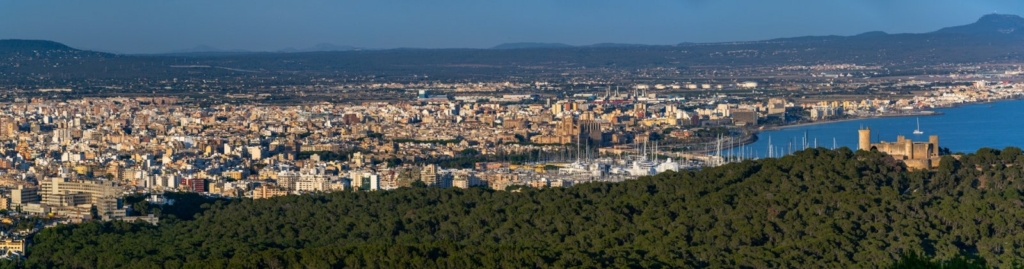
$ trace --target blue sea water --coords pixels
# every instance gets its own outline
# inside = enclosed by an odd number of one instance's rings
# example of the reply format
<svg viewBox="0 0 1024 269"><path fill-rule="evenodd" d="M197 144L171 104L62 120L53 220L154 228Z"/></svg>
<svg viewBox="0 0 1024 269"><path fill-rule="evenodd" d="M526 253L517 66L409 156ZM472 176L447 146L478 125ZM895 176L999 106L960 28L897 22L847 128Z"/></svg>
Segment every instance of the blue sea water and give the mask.
<svg viewBox="0 0 1024 269"><path fill-rule="evenodd" d="M858 128L868 126L871 130L871 139L873 143L883 141L895 141L899 134L915 141L927 141L929 135L939 135L939 146L948 148L953 152L974 152L978 149L984 147L999 149L1009 146L1024 148L1024 99L991 103L976 104L936 110L944 114L935 116L909 117L888 117L863 119L801 126L761 132L757 142L745 146L747 155L767 157L769 138L777 153L789 153L791 144L793 152L803 148L805 133L808 146L814 147L816 138L818 147L832 148L835 140L835 146L856 149L858 141ZM923 135L913 135L919 118ZM739 154L737 148L733 154Z"/></svg>

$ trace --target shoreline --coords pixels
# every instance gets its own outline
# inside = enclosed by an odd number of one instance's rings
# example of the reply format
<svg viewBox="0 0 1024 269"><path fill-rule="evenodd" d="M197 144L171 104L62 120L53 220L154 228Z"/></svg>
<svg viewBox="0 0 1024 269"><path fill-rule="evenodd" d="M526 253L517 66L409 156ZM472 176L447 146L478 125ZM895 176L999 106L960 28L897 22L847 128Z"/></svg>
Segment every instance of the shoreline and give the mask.
<svg viewBox="0 0 1024 269"><path fill-rule="evenodd" d="M907 114L888 114L859 117L834 120L825 120L813 122L808 122L796 124L769 127L761 129L751 129L749 136L745 139L721 146L723 150L735 148L755 143L759 140L759 133L769 131L776 131L785 129L843 122L882 118L913 117L925 117L946 115L941 110L950 109L974 105L982 105L1000 102L1011 101L1024 100L1024 95L1017 98L1011 98L991 100L978 102L964 103L949 106L939 107L934 107L929 110L922 110ZM699 153L707 154L711 152L710 150L698 150Z"/></svg>
<svg viewBox="0 0 1024 269"><path fill-rule="evenodd" d="M927 117L944 115L943 112L932 110L921 111L924 112L932 112L930 113L902 114L893 114L877 115L844 119L832 120L826 120L794 124L788 125L776 126L760 129L752 130L756 133L759 133L763 131L775 131L784 129L817 125L853 121L870 119L883 118L912 117Z"/></svg>
<svg viewBox="0 0 1024 269"><path fill-rule="evenodd" d="M937 107L932 108L936 110L941 110L968 106L975 105L981 105L997 103L1002 102L1013 101L1024 100L1024 95L1016 96L1016 97L1000 99L982 101L967 103L961 103L947 106Z"/></svg>
<svg viewBox="0 0 1024 269"><path fill-rule="evenodd" d="M758 133L764 131L773 131L791 128L817 125L822 124L834 123L870 119L878 118L899 117L922 116L940 116L946 114L940 110L950 109L975 105L982 105L1002 102L1024 100L1024 95L1014 97L999 99L972 102L968 103L960 103L947 106L932 107L928 110L920 110L919 112L911 114L890 114L876 115L846 119L832 120L825 120L814 122L803 123L788 125L776 126L760 129L753 130L753 132Z"/></svg>

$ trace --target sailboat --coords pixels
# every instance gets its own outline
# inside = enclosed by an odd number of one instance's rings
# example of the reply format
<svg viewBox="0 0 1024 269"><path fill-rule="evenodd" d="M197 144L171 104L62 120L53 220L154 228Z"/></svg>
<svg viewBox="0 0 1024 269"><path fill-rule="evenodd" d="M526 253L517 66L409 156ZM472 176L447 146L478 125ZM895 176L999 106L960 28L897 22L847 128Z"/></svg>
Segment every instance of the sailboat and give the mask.
<svg viewBox="0 0 1024 269"><path fill-rule="evenodd" d="M920 130L920 122L918 117L917 122L917 130L916 128L913 132L913 134L918 135L924 134L924 132Z"/></svg>

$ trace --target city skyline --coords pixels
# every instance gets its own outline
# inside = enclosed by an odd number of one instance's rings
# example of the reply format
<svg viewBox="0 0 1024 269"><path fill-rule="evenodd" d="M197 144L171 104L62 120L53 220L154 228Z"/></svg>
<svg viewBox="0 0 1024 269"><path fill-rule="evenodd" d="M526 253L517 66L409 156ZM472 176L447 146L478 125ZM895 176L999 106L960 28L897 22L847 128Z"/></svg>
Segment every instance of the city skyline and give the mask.
<svg viewBox="0 0 1024 269"><path fill-rule="evenodd" d="M1024 0L908 0L766 1L744 0L555 1L261 0L93 0L0 0L0 69L0 268L608 268L612 267L681 268L1014 267L1024 260L1024 224L1024 135L1024 109Z"/></svg>
<svg viewBox="0 0 1024 269"><path fill-rule="evenodd" d="M1004 0L974 1L902 1L898 3L879 1L845 1L831 2L795 1L782 4L740 0L720 1L654 1L643 4L615 1L565 1L553 3L538 1L501 1L484 3L456 0L426 3L399 1L309 1L282 3L267 1L220 1L208 4L190 0L136 2L112 0L81 2L0 0L0 23L17 26L0 29L0 39L41 39L58 41L77 48L120 53L163 53L205 46L224 50L277 51L291 48L304 49L325 43L371 49L408 48L487 48L506 43L531 42L583 45L602 43L623 43L657 45L758 40L811 35L853 35L870 31L884 31L890 33L924 33L950 26L968 24L985 14L1024 14L1024 2Z"/></svg>

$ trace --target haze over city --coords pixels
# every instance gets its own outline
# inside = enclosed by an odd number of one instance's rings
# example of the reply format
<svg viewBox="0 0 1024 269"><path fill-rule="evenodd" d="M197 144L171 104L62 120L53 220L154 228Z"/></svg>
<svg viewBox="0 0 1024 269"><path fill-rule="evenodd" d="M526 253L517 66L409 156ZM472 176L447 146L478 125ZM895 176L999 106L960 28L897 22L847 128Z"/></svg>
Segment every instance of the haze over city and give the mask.
<svg viewBox="0 0 1024 269"><path fill-rule="evenodd" d="M951 0L868 1L854 0L835 1L679 0L635 1L556 1L522 0L479 1L465 0L417 1L386 0L382 1L292 1L246 0L205 1L193 0L130 1L124 0L67 1L54 0L0 0L0 38L54 40L78 48L121 53L162 53L204 46L226 50L275 51L291 48L302 49L325 43L371 49L403 48L485 48L512 42L545 42L585 45L598 43L667 44L699 42L746 41L812 35L852 35L870 31L883 31L891 33L916 33L933 31L945 26L967 24L988 13L1024 14L1024 2L1013 0L955 1Z"/></svg>

